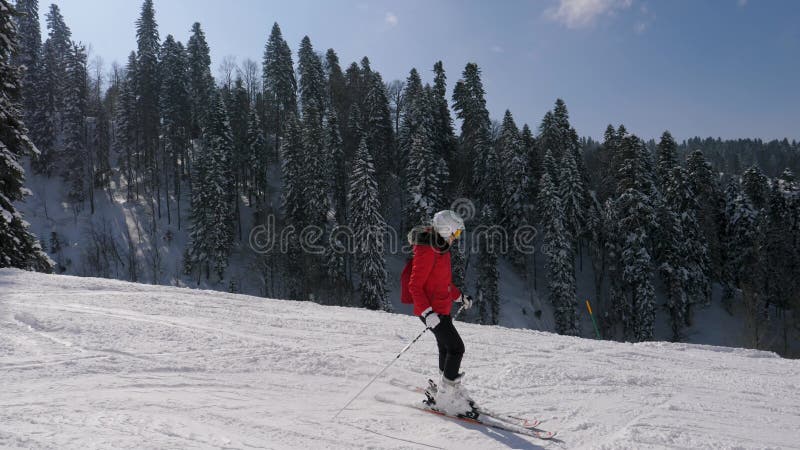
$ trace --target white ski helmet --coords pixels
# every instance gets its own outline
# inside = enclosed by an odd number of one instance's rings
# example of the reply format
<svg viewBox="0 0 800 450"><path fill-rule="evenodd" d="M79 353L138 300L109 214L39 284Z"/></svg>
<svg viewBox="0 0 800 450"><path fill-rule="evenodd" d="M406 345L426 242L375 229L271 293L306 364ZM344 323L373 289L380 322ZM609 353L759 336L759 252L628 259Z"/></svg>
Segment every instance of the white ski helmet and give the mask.
<svg viewBox="0 0 800 450"><path fill-rule="evenodd" d="M435 214L432 221L432 225L435 231L444 239L449 239L453 235L459 235L459 230L464 231L465 228L463 219L455 212L451 210L442 210Z"/></svg>

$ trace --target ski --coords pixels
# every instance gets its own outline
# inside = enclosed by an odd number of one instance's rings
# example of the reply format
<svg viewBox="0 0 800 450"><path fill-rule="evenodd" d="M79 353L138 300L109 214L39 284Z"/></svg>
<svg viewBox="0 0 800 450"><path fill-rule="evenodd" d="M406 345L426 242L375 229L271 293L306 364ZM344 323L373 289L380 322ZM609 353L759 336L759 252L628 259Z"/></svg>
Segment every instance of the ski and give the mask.
<svg viewBox="0 0 800 450"><path fill-rule="evenodd" d="M556 434L556 432L548 431L541 431L523 427L515 424L504 421L486 414L480 414L474 418L457 415L452 415L432 409L427 405L421 401L417 402L412 402L394 399L377 393L375 397L377 401L389 404L408 407L439 416L472 424L484 426L544 440L552 439Z"/></svg>
<svg viewBox="0 0 800 450"><path fill-rule="evenodd" d="M477 406L476 408L478 412L486 416L491 416L497 419L519 426L529 429L536 429L542 422L541 420L534 418L525 418L514 415L501 413L493 411L481 406ZM396 387L398 387L417 393L425 394L426 389L418 386L407 383L397 378L390 380L390 384ZM436 386L431 379L429 382L432 386ZM535 430L539 432L543 430Z"/></svg>

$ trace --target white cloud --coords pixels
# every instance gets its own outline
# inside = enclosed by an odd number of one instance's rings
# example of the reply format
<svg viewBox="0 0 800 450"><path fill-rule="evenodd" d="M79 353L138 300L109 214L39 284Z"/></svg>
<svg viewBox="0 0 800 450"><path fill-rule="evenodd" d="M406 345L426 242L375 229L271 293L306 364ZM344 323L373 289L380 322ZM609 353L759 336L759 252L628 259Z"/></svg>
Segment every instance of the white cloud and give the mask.
<svg viewBox="0 0 800 450"><path fill-rule="evenodd" d="M645 32L647 28L648 24L645 22L641 21L636 23L634 27L634 31L638 34L641 34Z"/></svg>
<svg viewBox="0 0 800 450"><path fill-rule="evenodd" d="M504 48L498 45L494 45L489 49L494 53L504 53Z"/></svg>
<svg viewBox="0 0 800 450"><path fill-rule="evenodd" d="M392 27L396 26L398 23L398 18L395 14L391 12L387 12L385 18L385 23Z"/></svg>
<svg viewBox="0 0 800 450"><path fill-rule="evenodd" d="M579 28L591 25L600 16L612 14L618 10L627 9L632 5L633 0L558 0L559 4L557 8L550 8L544 12L551 19L563 23L569 28Z"/></svg>
<svg viewBox="0 0 800 450"><path fill-rule="evenodd" d="M747 5L748 1L749 0L738 0L738 6L741 7L745 7Z"/></svg>

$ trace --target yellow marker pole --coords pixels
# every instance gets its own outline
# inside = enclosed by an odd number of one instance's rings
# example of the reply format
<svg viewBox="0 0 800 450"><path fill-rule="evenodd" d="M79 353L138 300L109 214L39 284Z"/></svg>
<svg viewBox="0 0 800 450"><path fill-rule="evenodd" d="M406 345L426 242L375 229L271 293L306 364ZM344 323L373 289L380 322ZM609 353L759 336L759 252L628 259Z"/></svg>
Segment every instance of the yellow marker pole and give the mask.
<svg viewBox="0 0 800 450"><path fill-rule="evenodd" d="M587 298L586 302L586 306L595 329L596 333L598 339L601 339L600 333L594 317L593 314L590 304L589 300Z"/></svg>

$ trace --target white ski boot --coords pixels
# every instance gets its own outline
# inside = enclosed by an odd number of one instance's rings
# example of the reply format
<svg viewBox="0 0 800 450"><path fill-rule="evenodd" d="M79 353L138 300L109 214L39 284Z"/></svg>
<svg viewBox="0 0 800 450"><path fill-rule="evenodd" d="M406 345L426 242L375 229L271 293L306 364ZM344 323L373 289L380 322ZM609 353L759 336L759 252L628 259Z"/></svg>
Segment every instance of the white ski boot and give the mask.
<svg viewBox="0 0 800 450"><path fill-rule="evenodd" d="M446 414L467 417L471 417L477 414L474 406L474 402L467 391L462 384L464 373L460 373L455 380L451 380L442 375L439 383L433 393L433 403L432 407Z"/></svg>

